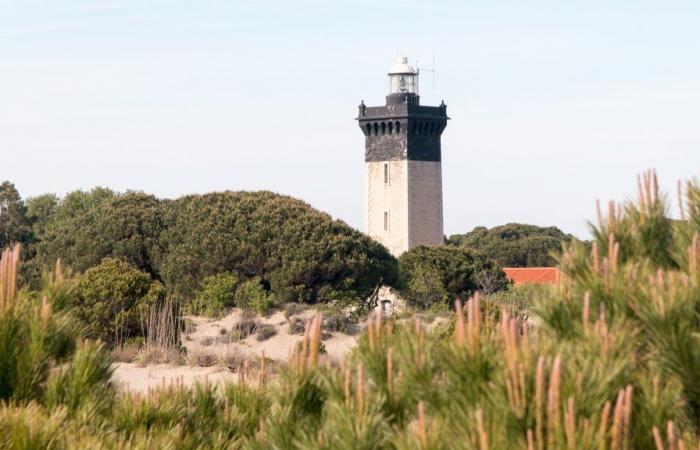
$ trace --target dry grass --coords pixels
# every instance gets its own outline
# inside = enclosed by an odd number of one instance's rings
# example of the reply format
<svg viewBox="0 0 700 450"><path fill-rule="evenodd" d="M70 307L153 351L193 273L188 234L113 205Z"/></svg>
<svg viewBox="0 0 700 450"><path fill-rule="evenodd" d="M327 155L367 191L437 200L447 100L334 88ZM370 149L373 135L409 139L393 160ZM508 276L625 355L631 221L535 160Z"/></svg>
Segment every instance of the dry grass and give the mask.
<svg viewBox="0 0 700 450"><path fill-rule="evenodd" d="M185 364L185 355L180 349L170 348L150 347L146 346L139 350L134 360L139 366L144 366L156 364L168 364L177 366Z"/></svg>
<svg viewBox="0 0 700 450"><path fill-rule="evenodd" d="M259 325L259 324L255 318L256 316L255 314L248 311L244 311L239 320L235 323L230 331L230 333L234 338L242 340L255 333Z"/></svg>
<svg viewBox="0 0 700 450"><path fill-rule="evenodd" d="M161 305L155 304L150 307L148 316L143 327L146 338L145 343L136 356L135 360L138 364L143 366L151 364L165 364L182 365L184 360L180 344L180 306L170 299L166 299Z"/></svg>
<svg viewBox="0 0 700 450"><path fill-rule="evenodd" d="M210 336L206 336L202 338L201 338L199 342L200 345L204 347L208 347L214 345L214 344L217 340L217 338Z"/></svg>
<svg viewBox="0 0 700 450"><path fill-rule="evenodd" d="M119 362L127 363L131 363L136 361L140 351L141 347L135 344L124 344L116 347L111 351L111 355L114 361Z"/></svg>
<svg viewBox="0 0 700 450"><path fill-rule="evenodd" d="M304 334L306 323L305 321L301 319L296 317L292 317L289 321L288 328L288 333L294 335L300 335Z"/></svg>
<svg viewBox="0 0 700 450"><path fill-rule="evenodd" d="M247 359L246 355L242 351L238 349L232 348L221 354L218 358L218 365L231 371L234 372L238 371L244 364Z"/></svg>
<svg viewBox="0 0 700 450"><path fill-rule="evenodd" d="M336 313L329 316L324 320L323 325L323 329L329 332L336 332L347 333L349 329L351 322L344 314Z"/></svg>
<svg viewBox="0 0 700 450"><path fill-rule="evenodd" d="M256 339L261 342L266 340L278 334L276 327L272 325L268 324L262 324L257 327L256 332Z"/></svg>
<svg viewBox="0 0 700 450"><path fill-rule="evenodd" d="M217 364L219 359L216 354L212 351L205 349L202 348L198 349L193 349L188 351L186 358L187 364L194 367L211 367Z"/></svg>
<svg viewBox="0 0 700 450"><path fill-rule="evenodd" d="M285 319L290 320L294 316L302 313L308 309L307 307L298 303L287 303L284 307L284 315Z"/></svg>

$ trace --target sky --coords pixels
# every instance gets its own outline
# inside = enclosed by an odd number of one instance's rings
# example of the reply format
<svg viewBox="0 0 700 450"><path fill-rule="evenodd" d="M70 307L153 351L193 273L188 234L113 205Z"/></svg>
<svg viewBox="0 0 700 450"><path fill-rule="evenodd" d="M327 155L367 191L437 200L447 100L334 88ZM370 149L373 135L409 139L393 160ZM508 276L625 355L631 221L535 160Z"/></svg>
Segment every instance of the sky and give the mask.
<svg viewBox="0 0 700 450"><path fill-rule="evenodd" d="M162 197L226 190L269 190L297 197L362 230L364 193L364 138L354 119L361 99L370 106L383 104L387 89L386 72L400 53L422 68L430 68L435 54L435 81L428 71L421 74L421 103L436 106L444 99L451 119L442 137L445 234L464 233L475 227L520 222L557 227L583 238L588 236L587 221L594 217L595 201L624 200L634 195L637 174L655 167L663 189L674 193L676 180L700 176L700 1L530 1L298 0L294 1L232 0L0 0L0 179L13 181L23 197L104 186L118 191L141 190Z"/></svg>

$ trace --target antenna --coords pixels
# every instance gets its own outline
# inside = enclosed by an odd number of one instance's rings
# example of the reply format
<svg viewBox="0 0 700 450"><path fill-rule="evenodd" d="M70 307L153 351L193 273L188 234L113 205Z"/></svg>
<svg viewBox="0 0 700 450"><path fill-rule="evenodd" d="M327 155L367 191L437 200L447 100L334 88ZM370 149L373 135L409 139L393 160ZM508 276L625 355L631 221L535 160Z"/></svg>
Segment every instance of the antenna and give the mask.
<svg viewBox="0 0 700 450"><path fill-rule="evenodd" d="M435 87L435 76L436 72L435 65L436 57L436 53L434 50L432 57L432 68L420 68L418 62L417 60L416 62L416 66L419 67L417 70L419 74L421 72L419 71L431 72L432 74L432 88L434 91Z"/></svg>

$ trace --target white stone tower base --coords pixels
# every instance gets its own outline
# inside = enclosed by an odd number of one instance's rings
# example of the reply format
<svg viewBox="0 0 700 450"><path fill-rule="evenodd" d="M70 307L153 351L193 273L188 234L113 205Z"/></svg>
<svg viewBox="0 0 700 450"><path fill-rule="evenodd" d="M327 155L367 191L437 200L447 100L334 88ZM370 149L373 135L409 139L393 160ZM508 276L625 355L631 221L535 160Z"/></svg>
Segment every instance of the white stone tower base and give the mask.
<svg viewBox="0 0 700 450"><path fill-rule="evenodd" d="M366 162L366 198L365 225L366 233L386 246L393 255L397 257L406 250L421 245L439 245L444 243L443 227L441 163L433 161L421 161L400 160L392 161Z"/></svg>

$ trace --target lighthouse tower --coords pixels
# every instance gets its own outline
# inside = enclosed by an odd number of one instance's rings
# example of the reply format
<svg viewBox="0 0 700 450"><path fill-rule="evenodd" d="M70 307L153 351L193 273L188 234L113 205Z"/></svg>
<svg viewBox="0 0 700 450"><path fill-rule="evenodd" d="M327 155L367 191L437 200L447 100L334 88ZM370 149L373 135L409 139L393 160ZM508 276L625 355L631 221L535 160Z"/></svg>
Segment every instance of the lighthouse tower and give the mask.
<svg viewBox="0 0 700 450"><path fill-rule="evenodd" d="M418 91L418 72L409 65L406 57L399 57L389 72L389 93L384 106L369 107L361 103L357 119L360 127L365 136L365 232L386 246L393 255L398 256L406 250L419 245L438 245L444 243L441 162L441 135L446 126L448 119L444 102L438 107L420 105Z"/></svg>

